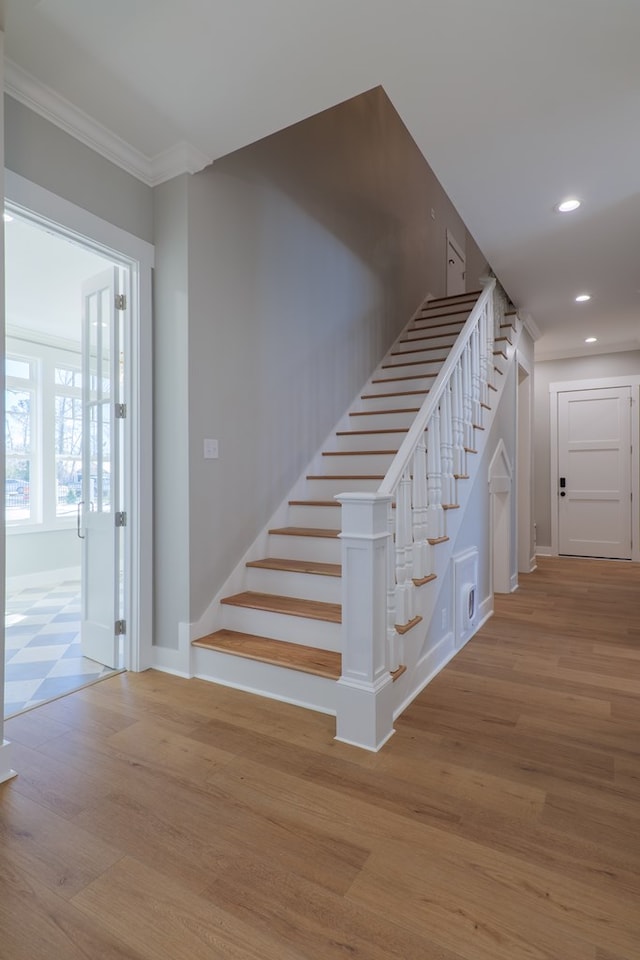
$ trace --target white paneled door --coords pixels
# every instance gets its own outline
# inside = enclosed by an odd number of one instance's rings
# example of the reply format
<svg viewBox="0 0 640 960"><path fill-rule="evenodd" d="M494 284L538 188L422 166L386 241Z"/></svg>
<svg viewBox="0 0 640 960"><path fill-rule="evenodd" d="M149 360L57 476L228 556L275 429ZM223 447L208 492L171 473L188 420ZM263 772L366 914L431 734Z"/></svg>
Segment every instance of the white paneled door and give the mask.
<svg viewBox="0 0 640 960"><path fill-rule="evenodd" d="M84 656L110 667L119 666L117 625L119 616L119 534L121 530L116 521L119 509L119 423L113 416L119 396L119 360L120 354L118 312L116 308L118 289L118 268L114 267L85 283L83 291L83 364L82 385L83 407L83 455L82 498L78 515L78 534L83 538L81 642Z"/></svg>
<svg viewBox="0 0 640 960"><path fill-rule="evenodd" d="M563 555L625 559L631 559L631 387L559 392L558 400L558 552Z"/></svg>

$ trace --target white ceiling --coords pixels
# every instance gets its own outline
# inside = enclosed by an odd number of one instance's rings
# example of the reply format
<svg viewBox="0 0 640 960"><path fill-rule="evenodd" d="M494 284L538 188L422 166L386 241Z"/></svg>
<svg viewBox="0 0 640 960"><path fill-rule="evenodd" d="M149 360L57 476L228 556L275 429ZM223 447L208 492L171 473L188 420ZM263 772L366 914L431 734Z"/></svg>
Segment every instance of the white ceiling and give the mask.
<svg viewBox="0 0 640 960"><path fill-rule="evenodd" d="M539 356L640 348L640 2L632 0L251 0L4 0L8 89L15 95L44 88L50 115L56 109L95 122L93 142L110 138L149 182L156 182L171 156L190 170L377 85L382 85L515 303L532 318L543 334L536 347ZM570 193L583 198L582 208L571 216L555 214L553 205ZM586 289L594 298L578 306L573 298ZM596 347L584 347L588 334L599 337Z"/></svg>

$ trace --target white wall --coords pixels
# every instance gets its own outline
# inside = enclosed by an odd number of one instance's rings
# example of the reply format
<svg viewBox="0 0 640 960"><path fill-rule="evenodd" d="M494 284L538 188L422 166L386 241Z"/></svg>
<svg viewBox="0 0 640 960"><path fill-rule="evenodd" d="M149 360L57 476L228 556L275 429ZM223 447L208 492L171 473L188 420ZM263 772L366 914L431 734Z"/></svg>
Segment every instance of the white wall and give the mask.
<svg viewBox="0 0 640 960"><path fill-rule="evenodd" d="M188 195L190 177L184 175L155 188L155 236L156 246L154 294L154 563L154 643L160 646L177 647L178 625L189 620L189 434L188 411L189 286L188 235ZM194 507L196 514L202 506L197 503Z"/></svg>
<svg viewBox="0 0 640 960"><path fill-rule="evenodd" d="M534 458L535 515L537 532L537 547L547 552L551 545L550 443L550 417L549 384L553 382L571 381L640 374L640 350L583 357L537 362L535 366L535 409L534 413L535 435Z"/></svg>
<svg viewBox="0 0 640 960"><path fill-rule="evenodd" d="M6 551L6 577L24 576L62 568L79 567L81 563L81 542L77 536L75 528L65 530L51 530L47 531L10 533L7 536Z"/></svg>
<svg viewBox="0 0 640 960"><path fill-rule="evenodd" d="M6 94L5 105L6 167L19 175L138 237L153 243L153 190L25 106Z"/></svg>
<svg viewBox="0 0 640 960"><path fill-rule="evenodd" d="M199 618L218 589L369 376L378 361L427 292L444 296L446 277L446 228L473 247L463 224L381 89L377 89L227 157L191 179L189 190L189 271L190 605L192 622ZM219 439L220 459L204 462L201 451L204 437ZM474 264L485 263L475 250Z"/></svg>

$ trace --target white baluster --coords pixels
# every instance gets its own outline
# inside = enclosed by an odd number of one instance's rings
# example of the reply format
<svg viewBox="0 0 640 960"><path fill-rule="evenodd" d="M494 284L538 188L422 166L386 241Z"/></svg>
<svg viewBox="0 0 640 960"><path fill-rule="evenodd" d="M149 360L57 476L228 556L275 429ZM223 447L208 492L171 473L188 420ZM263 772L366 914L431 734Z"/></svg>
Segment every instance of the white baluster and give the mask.
<svg viewBox="0 0 640 960"><path fill-rule="evenodd" d="M408 468L403 475L398 487L396 498L396 541L395 545L396 559L396 621L400 626L409 623L413 615L413 583L411 578L412 556L411 490L411 480Z"/></svg>
<svg viewBox="0 0 640 960"><path fill-rule="evenodd" d="M487 302L487 322L486 326L487 332L487 356L488 360L487 367L487 383L489 388L495 389L495 381L494 358L493 354L495 338L495 322L496 312L494 309L494 298L496 295L495 289L493 295Z"/></svg>
<svg viewBox="0 0 640 960"><path fill-rule="evenodd" d="M474 425L482 426L483 421L481 403L480 351L479 338L479 329L477 325L472 333L470 342L471 352L472 395L472 421Z"/></svg>
<svg viewBox="0 0 640 960"><path fill-rule="evenodd" d="M483 407L488 407L488 366L487 343L487 328L488 318L487 307L486 304L480 316L479 325L480 372L480 387L481 391L480 396L481 403Z"/></svg>
<svg viewBox="0 0 640 960"><path fill-rule="evenodd" d="M453 434L451 396L451 387L450 383L445 386L440 406L441 414L440 430L441 434L442 468L442 499L444 504L454 504L456 500L455 483L453 475Z"/></svg>
<svg viewBox="0 0 640 960"><path fill-rule="evenodd" d="M425 435L423 434L416 449L413 460L413 478L412 487L413 503L412 507L413 517L413 564L412 577L414 581L420 581L431 572L429 564L428 523L427 472Z"/></svg>
<svg viewBox="0 0 640 960"><path fill-rule="evenodd" d="M463 421L464 447L469 450L473 448L472 402L471 366L470 347L467 342L462 354L462 377L463 399Z"/></svg>
<svg viewBox="0 0 640 960"><path fill-rule="evenodd" d="M464 448L463 407L462 384L462 364L459 360L453 371L452 378L452 411L453 433L453 471L456 476L466 476L466 454Z"/></svg>
<svg viewBox="0 0 640 960"><path fill-rule="evenodd" d="M387 607L386 618L387 640L389 655L389 667L391 671L396 670L402 661L402 639L395 629L396 620L396 573L395 550L391 548L386 551L387 559ZM389 531L389 544L393 546L393 537L395 529L395 512L392 507L392 502L390 498L388 506L387 526Z"/></svg>
<svg viewBox="0 0 640 960"><path fill-rule="evenodd" d="M439 539L444 536L444 517L442 507L441 447L440 442L440 417L439 408L436 408L428 426L427 471L429 539Z"/></svg>

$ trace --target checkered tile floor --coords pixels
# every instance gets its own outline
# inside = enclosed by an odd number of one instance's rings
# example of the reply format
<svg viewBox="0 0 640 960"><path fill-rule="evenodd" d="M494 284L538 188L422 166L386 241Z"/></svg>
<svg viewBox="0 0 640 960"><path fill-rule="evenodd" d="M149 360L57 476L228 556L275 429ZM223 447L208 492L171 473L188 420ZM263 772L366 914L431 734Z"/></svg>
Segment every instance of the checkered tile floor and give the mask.
<svg viewBox="0 0 640 960"><path fill-rule="evenodd" d="M26 589L7 595L6 607L5 684L5 718L12 715L75 690L84 685L114 673L114 671L82 656L80 641L80 582L68 580L58 584Z"/></svg>

